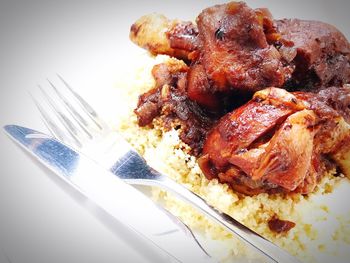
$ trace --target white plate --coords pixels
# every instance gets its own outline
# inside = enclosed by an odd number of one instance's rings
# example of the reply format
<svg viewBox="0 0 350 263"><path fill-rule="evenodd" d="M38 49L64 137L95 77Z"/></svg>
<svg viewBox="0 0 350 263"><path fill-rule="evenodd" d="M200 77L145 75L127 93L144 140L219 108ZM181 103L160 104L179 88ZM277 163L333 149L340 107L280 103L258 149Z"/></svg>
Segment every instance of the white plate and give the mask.
<svg viewBox="0 0 350 263"><path fill-rule="evenodd" d="M148 3L141 1L74 1L27 1L2 3L0 9L0 73L0 126L12 123L23 125L43 131L47 131L40 120L39 116L26 91L57 71L70 80L72 85L103 110L107 107L115 107L114 100L103 95L103 88L113 85L119 68L128 67L131 55L141 51L127 40L130 26L139 16L156 11L162 13L170 17L191 20L205 7L220 1L154 1ZM12 262L154 262L160 259L130 237L127 232L115 225L111 226L107 220L96 217L79 204L79 197L59 186L58 182L48 176L48 171L41 168L1 133L0 214L0 260L8 258ZM350 2L341 1L247 1L251 7L268 7L276 18L289 17L320 20L334 24L350 39L350 30L348 16ZM103 102L103 97L109 100Z"/></svg>

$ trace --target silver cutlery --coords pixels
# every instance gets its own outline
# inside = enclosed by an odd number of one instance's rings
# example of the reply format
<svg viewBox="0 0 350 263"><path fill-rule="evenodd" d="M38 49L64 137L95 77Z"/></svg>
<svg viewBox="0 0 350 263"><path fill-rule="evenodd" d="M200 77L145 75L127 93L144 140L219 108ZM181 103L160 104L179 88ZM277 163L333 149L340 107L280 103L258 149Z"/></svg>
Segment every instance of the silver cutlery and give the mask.
<svg viewBox="0 0 350 263"><path fill-rule="evenodd" d="M192 205L201 212L219 223L246 243L260 252L268 262L300 262L279 247L245 226L230 216L209 205L204 199L171 179L148 166L144 159L122 138L105 123L98 115L94 109L59 76L60 82L58 84L48 81L50 87L46 89L40 88L42 94L40 99L33 98L39 110L48 129L58 138L62 141L83 152L103 165L126 182L135 185L144 185L157 186L176 194L185 201Z"/></svg>
<svg viewBox="0 0 350 263"><path fill-rule="evenodd" d="M142 248L138 247L139 250L150 249L157 257L156 262L214 262L211 258L206 255L194 242L181 231L174 227L175 223L168 217L164 215L164 211L142 193L129 185L125 183L113 174L84 155L48 135L23 127L15 125L8 125L4 127L6 133L17 143L67 183L87 198L83 203L90 207L96 212L96 210L92 204L103 210L108 214L128 228L131 232L137 234L134 238L141 238L145 247ZM169 227L174 230L169 234Z"/></svg>

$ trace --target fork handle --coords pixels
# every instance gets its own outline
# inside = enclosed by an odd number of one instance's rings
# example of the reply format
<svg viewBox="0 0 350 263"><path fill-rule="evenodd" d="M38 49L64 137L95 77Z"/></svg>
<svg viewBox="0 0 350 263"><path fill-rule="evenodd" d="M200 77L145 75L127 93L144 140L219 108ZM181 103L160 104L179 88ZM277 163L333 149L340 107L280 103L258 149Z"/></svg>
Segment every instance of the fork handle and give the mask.
<svg viewBox="0 0 350 263"><path fill-rule="evenodd" d="M252 246L263 254L269 262L293 263L300 262L295 258L279 247L266 239L228 215L218 210L209 204L201 197L169 178L169 177L158 174L158 180L150 182L153 186L156 183L179 196L183 200L191 204L203 213L222 225L228 230L236 235L243 241Z"/></svg>
<svg viewBox="0 0 350 263"><path fill-rule="evenodd" d="M202 213L210 217L240 238L240 239L260 252L265 257L268 262L291 263L301 262L279 247L245 226L230 216L218 210L207 203L204 199L168 177L160 173L147 165L146 161L135 151L131 150L126 153L122 158L118 158L118 162L112 166L111 171L116 174L128 184L157 186L170 191L177 195L185 201L191 204Z"/></svg>

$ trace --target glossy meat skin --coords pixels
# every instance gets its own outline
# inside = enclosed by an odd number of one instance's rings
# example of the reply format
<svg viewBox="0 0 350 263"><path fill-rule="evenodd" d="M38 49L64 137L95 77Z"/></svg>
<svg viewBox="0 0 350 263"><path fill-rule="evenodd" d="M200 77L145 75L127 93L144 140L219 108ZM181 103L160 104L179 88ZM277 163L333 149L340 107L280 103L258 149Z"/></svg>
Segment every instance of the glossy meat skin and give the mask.
<svg viewBox="0 0 350 263"><path fill-rule="evenodd" d="M199 45L198 40L198 30L196 25L191 22L179 22L174 26L166 33L170 43L170 47L174 49L178 49L190 52L193 51L197 50Z"/></svg>
<svg viewBox="0 0 350 263"><path fill-rule="evenodd" d="M299 100L293 95L281 89L269 88L255 93L253 99L239 108L224 116L209 133L202 152L216 157L212 161L216 168L222 169L230 162L236 165L247 166L245 172L250 173L253 167L245 165L245 162L250 162L250 158L241 158L247 155L251 158L251 154L256 155L256 151L250 152L250 145L255 142L258 146L264 143L264 137L269 138L269 132L282 123L289 115L298 110L304 109L306 106L303 101Z"/></svg>
<svg viewBox="0 0 350 263"><path fill-rule="evenodd" d="M303 182L310 170L313 153L313 140L315 135L315 131L313 128L316 123L316 117L312 110L302 110L289 116L286 120L276 132L270 141L264 152L260 157L258 163L260 164L254 168L252 172L252 180L262 179L266 180L273 184L280 186L288 191L293 191Z"/></svg>
<svg viewBox="0 0 350 263"><path fill-rule="evenodd" d="M226 4L213 6L202 11L196 19L196 24L177 20L170 20L161 15L151 15L142 17L132 25L130 35L132 41L154 54L165 54L185 60L193 69L187 83L192 94L188 97L199 104L212 110L217 110L218 98L218 92L225 94L239 90L249 93L271 86L282 87L292 91L305 89L312 90L322 87L337 86L342 86L350 81L350 45L344 35L331 25L322 22L293 19L274 20L268 10L263 8L253 10L244 3L240 2L231 2ZM210 93L207 87L205 83L210 83Z"/></svg>
<svg viewBox="0 0 350 263"><path fill-rule="evenodd" d="M277 125L283 121L288 115L292 113L292 109L262 103L255 101L251 101L243 106L224 116L215 127L210 131L203 149L203 153L216 157L212 161L217 168L224 168L228 163L231 156L238 153L246 151L251 144L259 138L267 133Z"/></svg>
<svg viewBox="0 0 350 263"><path fill-rule="evenodd" d="M280 54L274 46L268 44L264 32L263 24L259 23L257 14L243 2L232 2L227 4L214 6L204 10L197 18L197 22L201 47L201 55L200 62L204 67L208 76L213 82L213 88L221 91L225 91L233 89L243 89L249 91L255 91L259 90L263 87L274 86L278 87L282 86L288 73L284 68L280 59Z"/></svg>
<svg viewBox="0 0 350 263"><path fill-rule="evenodd" d="M184 60L190 64L190 73L187 80L190 99L211 110L221 110L219 106L220 102L217 93L229 93L237 90L250 93L268 86L282 86L291 73L291 68L283 66L280 54L274 46L268 43L264 31L272 31L272 20L267 10L254 10L250 8L243 2L232 2L227 4L215 6L204 10L196 19L196 24L174 20L170 20L161 15L154 14L142 17L131 26L130 39L138 45L148 50L153 54L165 54ZM210 89L207 88L209 82Z"/></svg>
<svg viewBox="0 0 350 263"><path fill-rule="evenodd" d="M348 143L343 143L350 138L350 126L338 112L318 98L324 96L311 93L300 93L292 94L282 89L268 88L255 94L252 100L243 106L224 116L209 132L203 147L203 151L199 163L204 173L209 179L217 178L224 183L228 183L234 190L247 194L255 194L263 192L273 193L280 192L299 192L303 194L307 194L313 191L324 172L324 166L323 161L326 155L333 159L334 154L342 149L342 154L349 151ZM349 174L349 170L343 170L344 174Z"/></svg>
<svg viewBox="0 0 350 263"><path fill-rule="evenodd" d="M307 194L313 191L327 169L335 166L350 179L350 86L345 84L350 82L350 49L348 40L333 26L320 22L295 19L274 20L267 9L251 9L243 2L232 2L210 7L201 12L194 23L168 19L161 15L151 15L143 17L132 26L130 36L133 42L155 54L165 54L174 57L168 62L155 66L152 72L156 82L154 89L140 96L138 105L135 111L140 126L150 125L156 117L165 129L175 128L180 131L180 138L191 147L193 155L200 156L198 162L207 179L218 178L221 183L227 183L238 192L250 195L261 193L298 193Z"/></svg>

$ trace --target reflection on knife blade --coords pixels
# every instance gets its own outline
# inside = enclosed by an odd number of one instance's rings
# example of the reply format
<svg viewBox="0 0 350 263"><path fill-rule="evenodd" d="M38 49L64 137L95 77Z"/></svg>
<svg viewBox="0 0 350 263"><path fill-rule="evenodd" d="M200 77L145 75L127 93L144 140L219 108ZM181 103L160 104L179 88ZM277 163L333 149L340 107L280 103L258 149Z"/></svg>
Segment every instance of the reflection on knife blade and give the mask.
<svg viewBox="0 0 350 263"><path fill-rule="evenodd" d="M170 219L150 200L141 193L123 182L112 174L101 167L91 160L54 139L49 136L30 129L14 125L9 125L4 127L5 130L12 139L37 158L41 162L69 184L80 191L89 199L99 206L109 214L145 238L151 241L158 247L167 252L170 257L174 260L184 262L212 262L212 260L206 255L203 252L193 240L185 235L182 231L174 231L168 232L171 229L178 229Z"/></svg>

